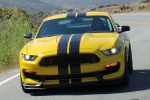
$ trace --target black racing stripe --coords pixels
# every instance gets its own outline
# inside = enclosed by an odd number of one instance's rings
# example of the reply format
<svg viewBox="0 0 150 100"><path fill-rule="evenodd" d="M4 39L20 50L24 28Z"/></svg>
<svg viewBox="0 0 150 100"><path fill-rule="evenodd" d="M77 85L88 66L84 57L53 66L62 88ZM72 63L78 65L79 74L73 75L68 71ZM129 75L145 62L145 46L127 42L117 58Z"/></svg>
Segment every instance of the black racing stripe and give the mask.
<svg viewBox="0 0 150 100"><path fill-rule="evenodd" d="M69 54L79 54L80 47L80 43L82 36L82 34L77 34L73 35L73 36L71 40L70 45ZM71 74L77 74L81 73L80 64L81 63L77 64L71 64L70 66L70 70ZM81 79L71 79L71 83L80 83L81 81Z"/></svg>
<svg viewBox="0 0 150 100"><path fill-rule="evenodd" d="M83 34L77 34L73 35L73 36L71 40L70 45L69 53L72 54L76 53L79 54L80 44L81 39L82 35Z"/></svg>
<svg viewBox="0 0 150 100"><path fill-rule="evenodd" d="M66 18L71 18L75 17L76 13L68 13Z"/></svg>
<svg viewBox="0 0 150 100"><path fill-rule="evenodd" d="M68 65L58 65L58 71L59 75L65 75L69 74L68 71ZM59 83L62 84L68 84L69 83L69 79L65 79L67 80L59 80Z"/></svg>
<svg viewBox="0 0 150 100"><path fill-rule="evenodd" d="M79 12L77 16L78 17L86 17L86 12Z"/></svg>
<svg viewBox="0 0 150 100"><path fill-rule="evenodd" d="M70 67L71 74L80 74L81 72L80 68L80 64L71 64ZM80 83L81 81L81 79L71 79L71 83Z"/></svg>
<svg viewBox="0 0 150 100"><path fill-rule="evenodd" d="M79 70L80 68L80 64L71 64L70 66L71 70L70 68L71 74L78 74L82 72Z"/></svg>
<svg viewBox="0 0 150 100"><path fill-rule="evenodd" d="M58 71L59 74L61 75L68 74L68 65L58 65L59 70Z"/></svg>
<svg viewBox="0 0 150 100"><path fill-rule="evenodd" d="M69 39L71 35L63 35L60 40L58 46L57 56L58 55L63 54L67 54L67 48Z"/></svg>
<svg viewBox="0 0 150 100"><path fill-rule="evenodd" d="M66 54L67 54L67 48L69 39L71 35L66 35L62 36L58 44L58 48L57 55ZM63 75L64 73L64 75L69 74L68 71L68 65L58 65L58 73L59 75ZM60 84L69 83L69 80L59 80L59 82Z"/></svg>

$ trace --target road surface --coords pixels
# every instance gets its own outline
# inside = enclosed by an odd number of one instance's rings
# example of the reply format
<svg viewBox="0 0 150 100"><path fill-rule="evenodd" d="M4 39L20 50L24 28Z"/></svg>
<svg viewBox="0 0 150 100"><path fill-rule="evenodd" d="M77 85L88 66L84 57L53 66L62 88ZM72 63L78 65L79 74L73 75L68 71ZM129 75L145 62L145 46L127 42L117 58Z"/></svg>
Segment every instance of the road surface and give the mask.
<svg viewBox="0 0 150 100"><path fill-rule="evenodd" d="M132 47L133 55L133 60L134 70L133 74L130 74L130 82L129 86L126 87L118 86L99 87L95 86L87 87L67 88L58 89L54 91L52 90L47 91L42 91L42 93L30 94L26 94L21 90L19 74L19 69L15 69L11 71L3 73L0 74L0 100L150 100L150 13L134 13L130 14L116 14L111 16L121 25L130 25L131 29L130 33L129 31L128 33L130 37Z"/></svg>

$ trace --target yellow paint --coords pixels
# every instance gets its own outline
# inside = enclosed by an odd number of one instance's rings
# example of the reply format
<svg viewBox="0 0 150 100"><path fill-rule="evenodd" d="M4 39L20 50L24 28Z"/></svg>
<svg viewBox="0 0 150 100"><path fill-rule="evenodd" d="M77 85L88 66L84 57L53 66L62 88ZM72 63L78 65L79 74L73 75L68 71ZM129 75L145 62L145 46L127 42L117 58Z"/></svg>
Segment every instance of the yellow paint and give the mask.
<svg viewBox="0 0 150 100"><path fill-rule="evenodd" d="M82 82L94 82L98 81L98 78L94 77L90 77L86 78L82 78L81 81Z"/></svg>

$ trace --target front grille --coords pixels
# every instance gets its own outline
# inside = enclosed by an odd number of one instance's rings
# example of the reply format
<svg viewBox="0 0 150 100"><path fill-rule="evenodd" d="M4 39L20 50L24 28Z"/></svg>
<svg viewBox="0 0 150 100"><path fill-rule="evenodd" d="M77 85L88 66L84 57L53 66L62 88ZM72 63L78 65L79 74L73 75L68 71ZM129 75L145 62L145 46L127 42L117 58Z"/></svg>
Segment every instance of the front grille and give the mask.
<svg viewBox="0 0 150 100"><path fill-rule="evenodd" d="M56 56L48 57L43 58L40 62L40 65L43 66L58 65L74 64L91 63L95 63L100 61L100 60L96 55L92 54L80 54L76 55L60 55Z"/></svg>

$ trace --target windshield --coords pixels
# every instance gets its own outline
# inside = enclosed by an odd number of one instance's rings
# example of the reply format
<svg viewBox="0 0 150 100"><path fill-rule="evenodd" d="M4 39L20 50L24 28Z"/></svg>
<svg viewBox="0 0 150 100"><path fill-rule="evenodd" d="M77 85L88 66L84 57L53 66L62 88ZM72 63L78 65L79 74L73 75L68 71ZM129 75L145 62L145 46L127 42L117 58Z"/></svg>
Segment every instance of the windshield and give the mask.
<svg viewBox="0 0 150 100"><path fill-rule="evenodd" d="M44 22L41 27L37 35L37 38L41 38L44 37L60 35L71 34L75 34L92 33L99 33L110 32L114 32L112 25L108 17L104 16L95 16L91 17L92 16L88 17L82 17L66 18L51 20Z"/></svg>

